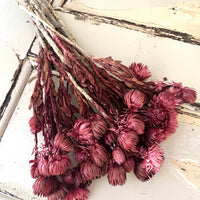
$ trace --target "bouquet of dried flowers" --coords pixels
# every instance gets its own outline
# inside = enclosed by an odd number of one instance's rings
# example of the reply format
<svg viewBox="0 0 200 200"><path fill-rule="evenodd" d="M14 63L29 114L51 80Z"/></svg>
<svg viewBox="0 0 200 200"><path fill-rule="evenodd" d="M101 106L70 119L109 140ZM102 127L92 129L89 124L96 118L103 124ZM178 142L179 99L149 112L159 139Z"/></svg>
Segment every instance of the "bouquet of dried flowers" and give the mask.
<svg viewBox="0 0 200 200"><path fill-rule="evenodd" d="M31 131L35 136L34 159L30 161L32 178L36 179L33 188L35 194L46 197L50 200L64 199L69 200L88 200L89 192L87 188L93 180L106 175L110 184L114 185L123 185L126 181L127 172L133 172L139 180L146 181L158 172L164 160L164 154L160 146L177 128L177 107L184 103L194 103L196 98L196 92L188 87L183 87L181 83L161 81L147 81L151 74L147 66L140 63L133 63L128 67L110 57L104 58L95 58L87 55L74 41L72 36L63 29L62 23L47 0L24 0L24 4L19 4L31 15L36 27L41 46L37 61L37 79L31 99L30 106L33 110L33 116L29 122ZM59 73L59 85L57 90L53 76L53 68ZM38 136L41 132L44 140L42 144L38 144ZM76 165L72 167L72 160L76 160Z"/></svg>

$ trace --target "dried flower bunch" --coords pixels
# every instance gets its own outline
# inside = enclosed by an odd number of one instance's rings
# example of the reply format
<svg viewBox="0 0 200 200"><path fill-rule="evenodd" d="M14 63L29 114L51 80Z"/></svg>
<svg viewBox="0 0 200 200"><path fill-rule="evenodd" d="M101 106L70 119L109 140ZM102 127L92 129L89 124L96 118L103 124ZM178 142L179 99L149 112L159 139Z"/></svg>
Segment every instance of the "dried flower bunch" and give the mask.
<svg viewBox="0 0 200 200"><path fill-rule="evenodd" d="M82 49L78 47L70 37L63 29L60 22L48 1L31 0L33 1L25 1L24 7L32 17L36 25L41 46L37 62L37 79L31 100L31 106L33 110L33 116L29 122L31 131L35 136L34 158L31 162L31 177L36 179L33 188L35 194L46 197L50 200L64 199L69 200L88 200L89 192L87 188L93 180L106 175L110 184L114 185L123 185L126 181L127 172L134 173L139 180L146 181L158 172L164 160L164 153L159 145L175 132L177 125L177 106L185 103L194 103L196 98L196 92L188 87L183 87L181 83L169 83L162 81L147 81L151 74L147 67L140 63L133 63L128 68L119 61L115 61L111 57L103 58L95 58L87 56ZM54 67L59 74L59 85L56 89L52 71ZM38 136L41 132L44 139L42 145L38 143ZM72 159L76 159L76 165L72 166Z"/></svg>

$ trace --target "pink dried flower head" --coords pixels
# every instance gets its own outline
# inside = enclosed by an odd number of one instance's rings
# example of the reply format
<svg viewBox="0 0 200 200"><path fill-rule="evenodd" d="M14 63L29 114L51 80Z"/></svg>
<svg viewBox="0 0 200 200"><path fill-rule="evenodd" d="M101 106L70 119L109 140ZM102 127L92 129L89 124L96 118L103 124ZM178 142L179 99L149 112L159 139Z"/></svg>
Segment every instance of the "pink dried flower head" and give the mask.
<svg viewBox="0 0 200 200"><path fill-rule="evenodd" d="M49 177L45 177L41 176L42 177L37 178L33 185L33 190L34 194L38 195L39 196L48 196L52 194L57 191L57 190L59 187L59 182L57 178L53 176Z"/></svg>
<svg viewBox="0 0 200 200"><path fill-rule="evenodd" d="M62 180L67 184L69 185L74 184L74 173L72 169L68 169L62 176Z"/></svg>
<svg viewBox="0 0 200 200"><path fill-rule="evenodd" d="M116 163L120 165L125 162L126 158L125 159L125 155L123 151L120 147L117 147L113 149L112 153L113 159Z"/></svg>
<svg viewBox="0 0 200 200"><path fill-rule="evenodd" d="M92 146L89 148L91 156L92 159L97 166L101 167L107 162L109 158L108 153L105 148L101 145L97 143L96 144Z"/></svg>
<svg viewBox="0 0 200 200"><path fill-rule="evenodd" d="M136 162L136 166L134 172L138 179L142 181L145 181L152 177L156 172L159 172L159 170L164 160L164 154L161 148L157 145L153 145L148 147L143 147L143 145L140 149L141 161Z"/></svg>
<svg viewBox="0 0 200 200"><path fill-rule="evenodd" d="M197 94L196 91L193 90L187 87L183 87L185 88L182 88L181 93L181 98L185 101L183 102L191 103L191 104L195 103Z"/></svg>
<svg viewBox="0 0 200 200"><path fill-rule="evenodd" d="M113 131L109 130L108 130L104 136L104 140L105 144L109 145L110 146L116 143L117 142L116 135Z"/></svg>
<svg viewBox="0 0 200 200"><path fill-rule="evenodd" d="M51 176L50 171L49 173L49 168L48 157L41 155L40 155L38 163L38 169L39 173L43 176Z"/></svg>
<svg viewBox="0 0 200 200"><path fill-rule="evenodd" d="M154 143L158 144L162 142L168 138L169 136L175 132L177 125L177 111L173 109L165 109L161 107L157 106L152 107L154 108L149 109L146 115L146 125L148 128L146 132L145 133L148 143L154 144Z"/></svg>
<svg viewBox="0 0 200 200"><path fill-rule="evenodd" d="M161 92L158 96L156 100L159 101L157 102L163 106L163 107L168 108L174 108L174 107L182 104L182 100L180 98L176 98L173 93L170 92L170 90L166 90L166 91Z"/></svg>
<svg viewBox="0 0 200 200"><path fill-rule="evenodd" d="M68 153L72 151L74 147L74 145L72 141L65 135L64 134L60 134L58 133L55 137L54 141L54 145L55 147L60 149L62 151L68 152Z"/></svg>
<svg viewBox="0 0 200 200"><path fill-rule="evenodd" d="M42 124L40 122L36 122L35 117L31 117L29 121L30 130L32 134L35 134L41 131L42 129Z"/></svg>
<svg viewBox="0 0 200 200"><path fill-rule="evenodd" d="M94 135L95 138L99 140L105 133L107 130L107 123L105 121L100 115L96 114L97 115L94 115L90 118L92 131Z"/></svg>
<svg viewBox="0 0 200 200"><path fill-rule="evenodd" d="M101 168L99 167L94 163L90 160L88 158L88 160L82 163L81 163L80 167L80 171L84 180L92 180L96 178L99 178L101 175Z"/></svg>
<svg viewBox="0 0 200 200"><path fill-rule="evenodd" d="M86 147L82 146L77 146L75 149L75 153L74 151L76 161L79 163L80 163L87 160L90 155L88 149Z"/></svg>
<svg viewBox="0 0 200 200"><path fill-rule="evenodd" d="M89 190L88 190L85 188L75 188L70 191L69 192L66 197L65 200L87 200L89 197Z"/></svg>
<svg viewBox="0 0 200 200"><path fill-rule="evenodd" d="M51 175L60 175L65 173L67 169L67 166L68 168L71 164L71 161L68 155L64 154L65 155L54 155L54 157L50 157L49 162L49 171Z"/></svg>
<svg viewBox="0 0 200 200"><path fill-rule="evenodd" d="M62 187L55 192L51 194L48 196L48 200L62 200L66 198L67 193L67 189L65 188L63 187L65 186Z"/></svg>
<svg viewBox="0 0 200 200"><path fill-rule="evenodd" d="M32 163L33 163L31 167L31 177L35 179L36 178L40 176L40 174L38 168L38 161L37 160L33 160L29 162Z"/></svg>
<svg viewBox="0 0 200 200"><path fill-rule="evenodd" d="M143 93L138 90L134 89L131 90L127 93L125 94L124 99L125 103L129 109L138 109L142 108L145 102L146 97Z"/></svg>
<svg viewBox="0 0 200 200"><path fill-rule="evenodd" d="M125 169L121 166L117 164L110 164L108 174L108 179L109 183L115 186L117 185L121 185L125 184L126 180L126 173Z"/></svg>
<svg viewBox="0 0 200 200"><path fill-rule="evenodd" d="M147 79L151 76L151 74L147 66L142 64L143 63L132 63L130 67L129 67L132 71L133 69L133 71L135 75L138 80L143 81Z"/></svg>
<svg viewBox="0 0 200 200"><path fill-rule="evenodd" d="M127 159L123 164L124 168L125 168L126 172L132 172L130 171L134 170L135 166L135 160L131 157Z"/></svg>
<svg viewBox="0 0 200 200"><path fill-rule="evenodd" d="M144 132L145 125L141 118L138 114L129 114L126 121L126 125L128 128L133 130L139 135L143 134Z"/></svg>
<svg viewBox="0 0 200 200"><path fill-rule="evenodd" d="M81 144L85 145L89 145L94 144L94 136L91 128L91 124L89 120L85 119L80 119L76 121L74 125L74 130L73 128L72 136L75 140Z"/></svg>
<svg viewBox="0 0 200 200"><path fill-rule="evenodd" d="M120 147L126 151L137 152L137 148L136 148L139 141L139 137L134 131L129 129L124 129L126 130L121 131L118 137L118 140Z"/></svg>

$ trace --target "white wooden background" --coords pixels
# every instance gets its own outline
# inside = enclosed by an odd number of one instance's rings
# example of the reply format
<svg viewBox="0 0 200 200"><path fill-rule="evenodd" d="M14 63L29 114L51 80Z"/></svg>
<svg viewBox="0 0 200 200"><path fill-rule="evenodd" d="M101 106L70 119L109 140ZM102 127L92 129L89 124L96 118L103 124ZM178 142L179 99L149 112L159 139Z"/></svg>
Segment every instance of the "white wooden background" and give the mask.
<svg viewBox="0 0 200 200"><path fill-rule="evenodd" d="M119 59L128 65L132 62L141 62L148 65L152 73L152 79L161 79L166 76L170 80L181 82L185 85L196 89L198 93L200 90L200 83L199 79L200 71L200 46L165 38L157 37L147 34L107 24L102 24L98 25L75 19L73 15L59 12L61 18L82 47L95 56L104 57L112 55L115 59ZM169 199L174 200L200 200L200 128L196 126L180 123L176 133L163 144L166 160L160 172L148 182L142 183L137 180L133 173L129 174L127 182L123 187L114 187L109 185L105 177L94 181L90 188L91 194L89 200L108 200L112 199L119 200L123 199L126 200L165 200ZM0 143L0 192L0 199L8 199L2 194L9 193L14 195L20 199L40 199L32 196L31 189L34 180L30 176L29 172L30 168L29 162L34 144L34 139L29 130L28 121L32 113L28 108L30 98L34 84L34 80L25 84L31 70L29 62L24 65L20 78L22 82L18 84L18 88L12 95L16 98L7 114L10 114L16 103L17 95L22 90L24 85L26 85L19 102L10 121L7 121L9 117L0 121L0 130L3 130L7 122L8 124ZM0 59L1 63L0 84L0 105L2 104L11 85L14 73L19 63L16 54L23 60L35 36L34 29L29 16L17 7L12 1L0 0ZM142 8L166 7L174 3L181 3L177 0L126 0L122 1L116 0L82 0L81 2L90 7L101 9L119 9ZM184 167L185 171L181 171L180 166ZM199 9L199 23L200 25L200 7ZM34 78L34 70L31 76Z"/></svg>

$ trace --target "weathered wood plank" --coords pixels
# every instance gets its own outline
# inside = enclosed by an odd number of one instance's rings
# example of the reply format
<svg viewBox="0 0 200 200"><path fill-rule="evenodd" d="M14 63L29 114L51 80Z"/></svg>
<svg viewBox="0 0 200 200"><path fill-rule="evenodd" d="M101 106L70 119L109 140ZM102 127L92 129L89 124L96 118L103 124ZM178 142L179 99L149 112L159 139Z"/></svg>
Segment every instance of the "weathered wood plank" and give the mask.
<svg viewBox="0 0 200 200"><path fill-rule="evenodd" d="M72 1L68 1L63 7L59 7L55 8L55 10L64 12L75 15L79 19L92 22L101 23L105 23L115 25L126 28L152 35L169 38L180 41L196 45L200 45L200 25L199 21L200 11L200 2L192 2L178 3L167 7L147 8L140 8L125 10L104 10L96 9L85 6L78 0L74 0Z"/></svg>

